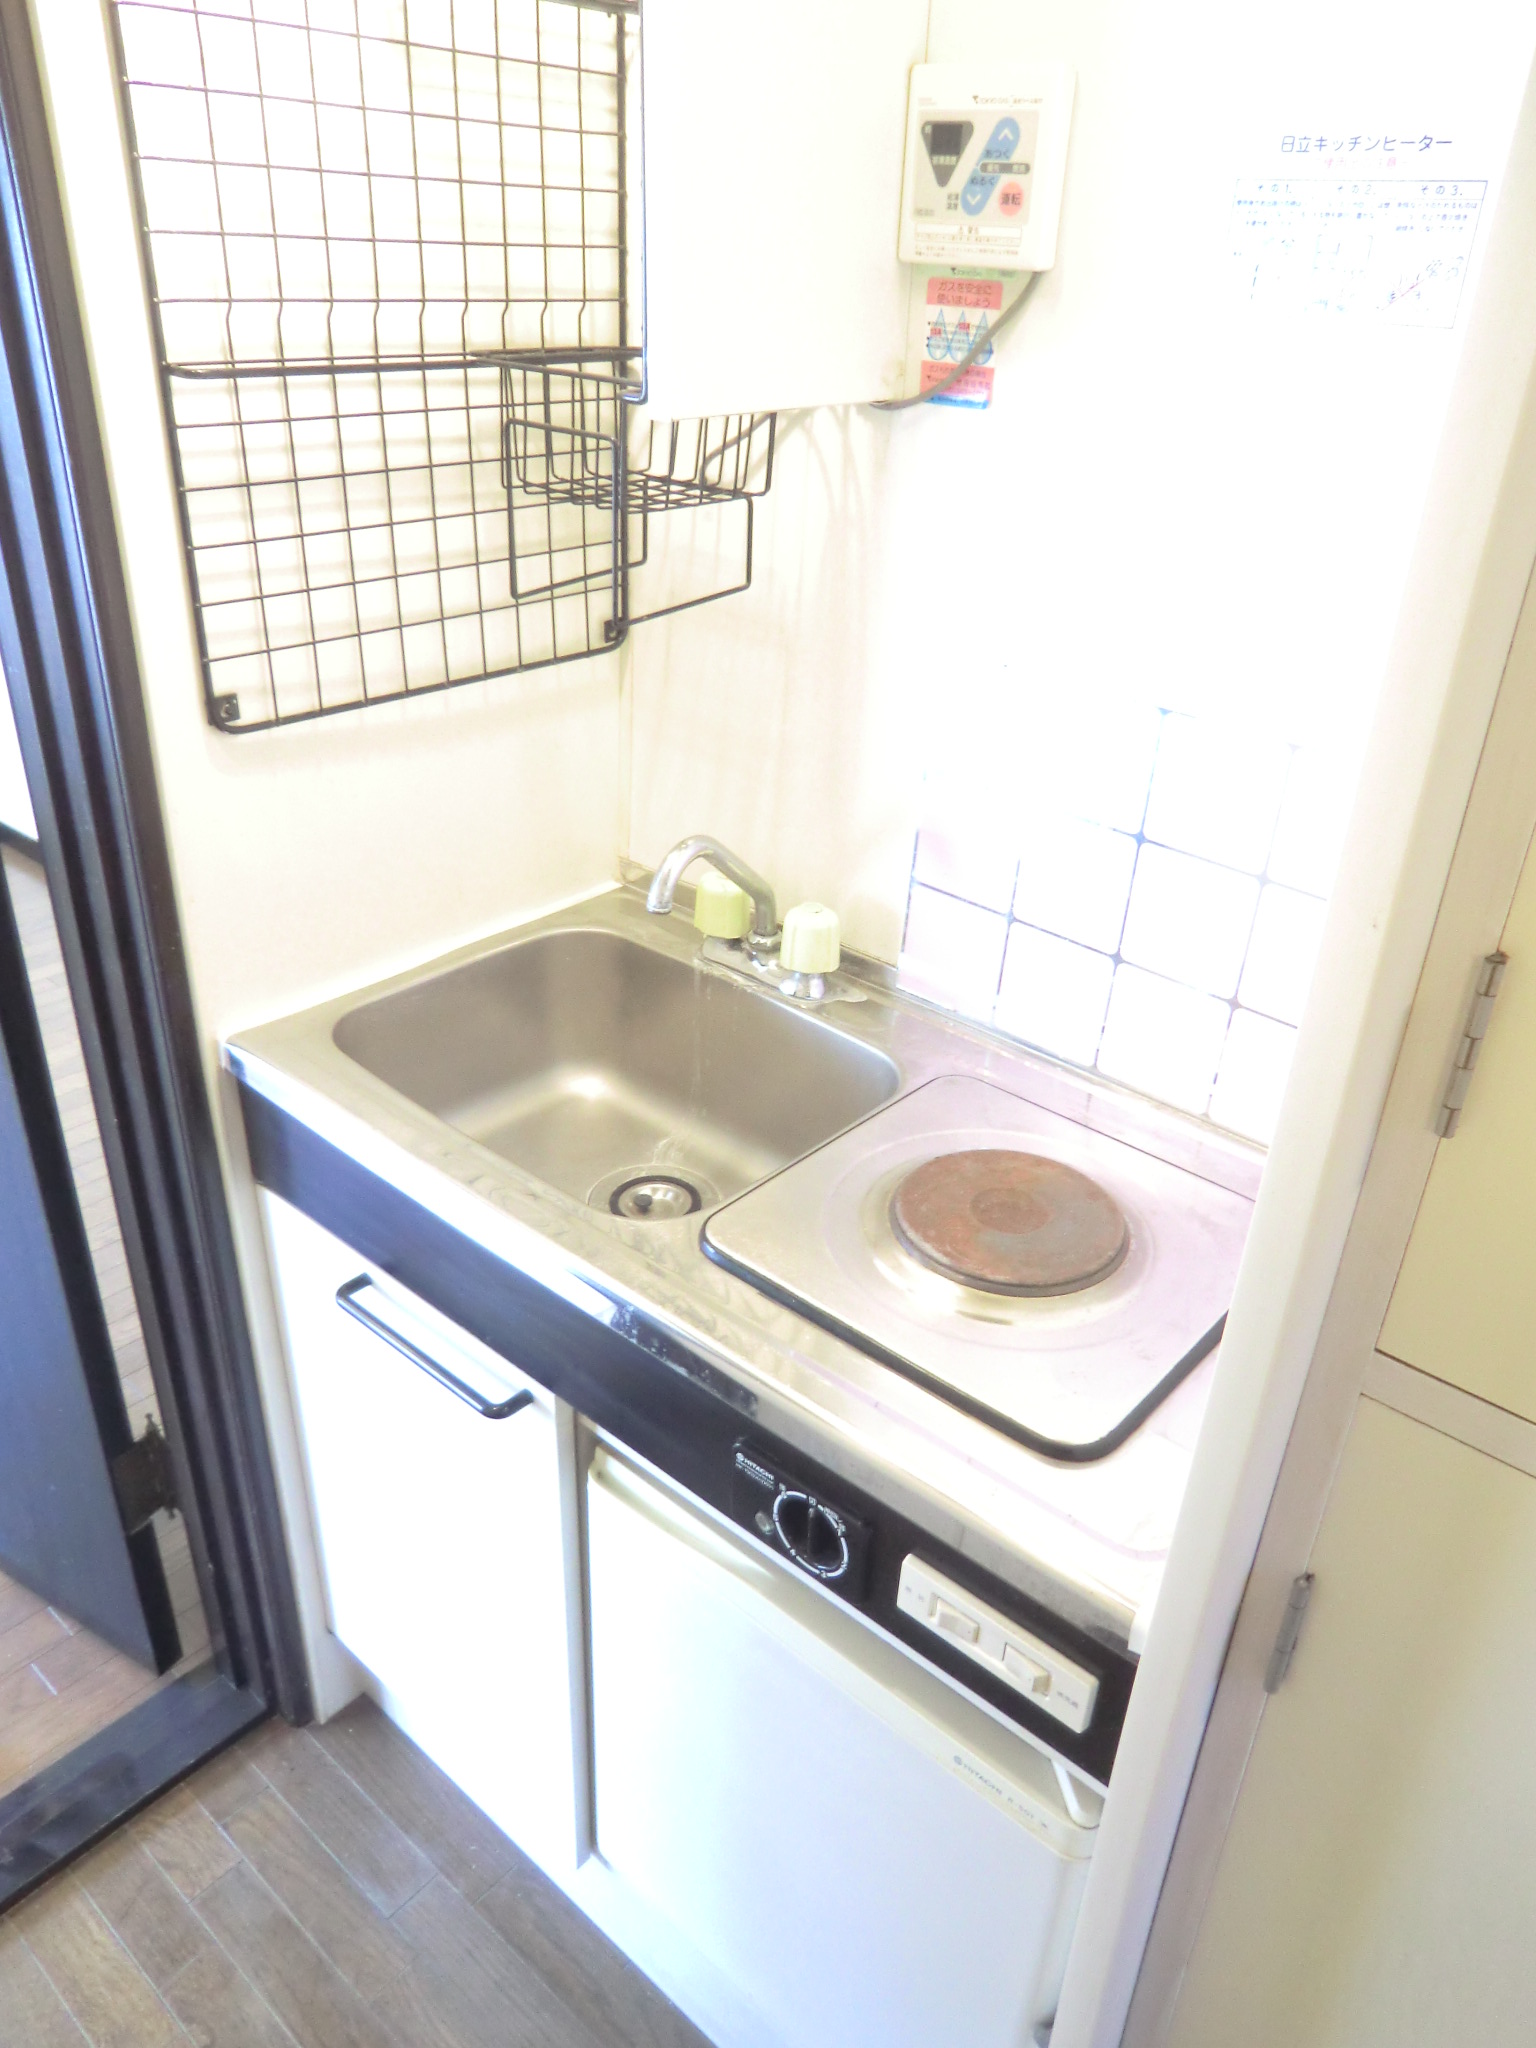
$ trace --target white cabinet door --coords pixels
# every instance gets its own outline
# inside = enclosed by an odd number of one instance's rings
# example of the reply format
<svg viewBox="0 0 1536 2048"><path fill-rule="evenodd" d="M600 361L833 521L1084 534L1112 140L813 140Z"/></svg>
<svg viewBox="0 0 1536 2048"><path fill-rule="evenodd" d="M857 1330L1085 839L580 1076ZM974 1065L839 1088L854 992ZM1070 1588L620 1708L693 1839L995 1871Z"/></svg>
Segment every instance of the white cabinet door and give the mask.
<svg viewBox="0 0 1536 2048"><path fill-rule="evenodd" d="M1529 1253L1536 1231L1536 856L1528 854L1500 944L1510 957L1455 1141L1439 1145L1378 1343L1381 1350L1494 1404L1536 1422L1536 1352L1530 1338L1536 1319L1536 1262Z"/></svg>
<svg viewBox="0 0 1536 2048"><path fill-rule="evenodd" d="M568 1618L561 1437L569 1438L569 1417L543 1389L390 1283L367 1285L351 1297L354 1304L494 1409L531 1394L515 1411L491 1420L338 1302L338 1292L368 1269L356 1253L278 1198L264 1196L332 1629L382 1687L386 1708L419 1745L519 1844L557 1875L574 1866L577 1837L571 1635Z"/></svg>
<svg viewBox="0 0 1536 2048"><path fill-rule="evenodd" d="M1536 1867L1536 1761L1531 1704L1536 1695L1536 1480L1369 1399L1361 1400L1311 1560L1316 1585L1290 1673L1267 1705L1171 2027L1168 2048L1527 2048L1536 2040L1536 1946L1532 1926L1532 1872Z"/></svg>
<svg viewBox="0 0 1536 2048"><path fill-rule="evenodd" d="M736 1988L744 2007L730 2038L854 2048L1023 2048L1051 2012L1094 1835L1067 1817L1051 1763L844 1611L606 1453L597 1454L587 1492L596 1846L623 1882L657 1906Z"/></svg>

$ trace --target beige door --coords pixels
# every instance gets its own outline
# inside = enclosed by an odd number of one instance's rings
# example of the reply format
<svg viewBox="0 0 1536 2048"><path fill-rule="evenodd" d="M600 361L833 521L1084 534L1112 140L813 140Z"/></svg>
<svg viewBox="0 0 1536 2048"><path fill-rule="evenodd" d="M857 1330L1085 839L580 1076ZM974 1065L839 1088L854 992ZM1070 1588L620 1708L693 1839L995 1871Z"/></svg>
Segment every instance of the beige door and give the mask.
<svg viewBox="0 0 1536 2048"><path fill-rule="evenodd" d="M1361 1400L1313 1557L1316 1590L1289 1678L1268 1704L1168 2038L1174 2048L1527 2048L1536 2040L1536 1480L1369 1399Z"/></svg>
<svg viewBox="0 0 1536 2048"><path fill-rule="evenodd" d="M1536 859L1527 858L1502 940L1509 961L1460 1127L1454 1138L1440 1144L1379 1341L1381 1351L1536 1422Z"/></svg>

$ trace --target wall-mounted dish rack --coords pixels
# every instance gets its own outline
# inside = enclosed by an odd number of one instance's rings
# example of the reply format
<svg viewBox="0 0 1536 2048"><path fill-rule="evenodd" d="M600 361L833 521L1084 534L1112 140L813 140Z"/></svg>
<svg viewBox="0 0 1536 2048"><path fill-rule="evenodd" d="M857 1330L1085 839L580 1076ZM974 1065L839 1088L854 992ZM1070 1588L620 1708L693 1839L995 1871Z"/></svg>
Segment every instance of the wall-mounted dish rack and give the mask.
<svg viewBox="0 0 1536 2048"><path fill-rule="evenodd" d="M641 29L637 0L113 0L120 77L210 719L238 733L606 651L636 623L748 587L754 501L771 483L776 420L770 413L661 424L643 414L642 278L630 227L641 218L630 139Z"/></svg>

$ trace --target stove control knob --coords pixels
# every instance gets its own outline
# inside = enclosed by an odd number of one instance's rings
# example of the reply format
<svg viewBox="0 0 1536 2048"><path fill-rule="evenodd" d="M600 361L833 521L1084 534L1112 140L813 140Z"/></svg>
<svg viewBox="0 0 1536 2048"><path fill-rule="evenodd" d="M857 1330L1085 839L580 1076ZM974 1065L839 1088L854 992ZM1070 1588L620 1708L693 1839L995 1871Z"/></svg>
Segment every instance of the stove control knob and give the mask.
<svg viewBox="0 0 1536 2048"><path fill-rule="evenodd" d="M834 1582L847 1572L851 1555L846 1522L835 1511L802 1490L786 1488L779 1492L773 1508L773 1526L785 1551L802 1568L826 1582Z"/></svg>

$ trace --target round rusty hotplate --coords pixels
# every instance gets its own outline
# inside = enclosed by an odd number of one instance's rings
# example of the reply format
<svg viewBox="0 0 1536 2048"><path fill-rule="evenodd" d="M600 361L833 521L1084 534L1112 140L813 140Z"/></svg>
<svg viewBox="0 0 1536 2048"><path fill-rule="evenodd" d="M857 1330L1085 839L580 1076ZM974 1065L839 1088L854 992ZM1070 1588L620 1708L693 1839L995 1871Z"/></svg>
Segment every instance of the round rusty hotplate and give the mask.
<svg viewBox="0 0 1536 2048"><path fill-rule="evenodd" d="M1017 1149L957 1151L930 1159L903 1177L891 1200L891 1220L899 1240L916 1257L947 1276L983 1290L1012 1295L1049 1295L1077 1291L1103 1279L1121 1263L1130 1242L1125 1216L1111 1196L1086 1175L1059 1161Z"/></svg>

